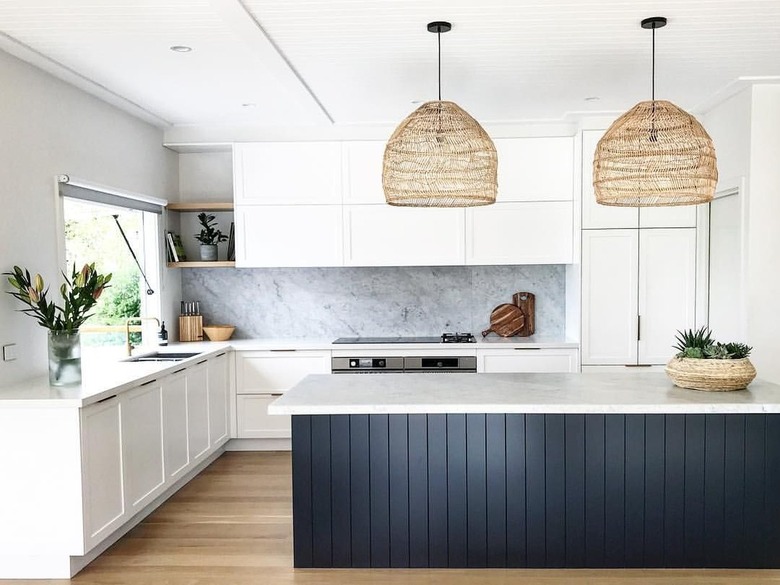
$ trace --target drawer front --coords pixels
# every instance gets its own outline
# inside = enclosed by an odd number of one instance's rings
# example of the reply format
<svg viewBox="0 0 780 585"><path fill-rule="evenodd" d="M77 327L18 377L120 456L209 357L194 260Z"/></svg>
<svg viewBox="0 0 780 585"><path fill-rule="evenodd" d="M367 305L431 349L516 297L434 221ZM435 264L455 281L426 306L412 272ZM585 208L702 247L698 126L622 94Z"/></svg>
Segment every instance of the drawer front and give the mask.
<svg viewBox="0 0 780 585"><path fill-rule="evenodd" d="M291 417L287 415L269 415L267 411L268 405L277 399L279 395L266 394L266 395L258 394L254 395L237 395L237 432L238 438L289 438L291 434Z"/></svg>
<svg viewBox="0 0 780 585"><path fill-rule="evenodd" d="M325 374L330 373L330 351L257 351L255 352L236 352L236 378L238 394L267 394L281 392L288 389L296 384L308 374Z"/></svg>
<svg viewBox="0 0 780 585"><path fill-rule="evenodd" d="M536 350L528 349L526 350L494 350L478 351L478 372L489 373L574 373L578 371L577 349L540 349Z"/></svg>

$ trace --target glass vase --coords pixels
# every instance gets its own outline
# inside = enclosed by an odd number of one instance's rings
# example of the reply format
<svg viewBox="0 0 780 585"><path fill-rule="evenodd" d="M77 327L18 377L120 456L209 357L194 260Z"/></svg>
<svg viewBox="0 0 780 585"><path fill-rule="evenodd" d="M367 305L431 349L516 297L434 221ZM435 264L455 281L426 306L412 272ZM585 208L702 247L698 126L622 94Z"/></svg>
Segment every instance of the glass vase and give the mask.
<svg viewBox="0 0 780 585"><path fill-rule="evenodd" d="M78 330L70 332L49 330L48 340L49 381L51 386L60 386L78 384L82 381L80 335Z"/></svg>

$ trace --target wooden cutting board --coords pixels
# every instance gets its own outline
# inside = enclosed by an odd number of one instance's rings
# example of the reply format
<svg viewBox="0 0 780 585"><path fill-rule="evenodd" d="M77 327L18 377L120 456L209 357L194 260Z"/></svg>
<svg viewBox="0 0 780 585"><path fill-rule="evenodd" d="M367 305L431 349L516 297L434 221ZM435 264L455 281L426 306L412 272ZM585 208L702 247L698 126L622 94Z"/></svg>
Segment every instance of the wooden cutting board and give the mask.
<svg viewBox="0 0 780 585"><path fill-rule="evenodd" d="M525 292L518 292L513 295L514 304L520 308L525 318L525 322L523 330L517 335L522 336L530 336L534 334L535 330L535 297L533 293Z"/></svg>
<svg viewBox="0 0 780 585"><path fill-rule="evenodd" d="M521 309L515 304L502 304L493 309L490 318L490 327L486 330L482 332L483 337L493 332L503 337L508 337L515 336L523 330L525 323L525 317Z"/></svg>

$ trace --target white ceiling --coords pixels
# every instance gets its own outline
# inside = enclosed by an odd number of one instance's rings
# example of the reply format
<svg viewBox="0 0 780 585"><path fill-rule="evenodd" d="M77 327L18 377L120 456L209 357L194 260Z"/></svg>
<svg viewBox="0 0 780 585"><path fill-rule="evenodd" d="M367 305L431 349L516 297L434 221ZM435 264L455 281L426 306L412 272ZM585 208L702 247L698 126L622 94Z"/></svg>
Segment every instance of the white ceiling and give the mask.
<svg viewBox="0 0 780 585"><path fill-rule="evenodd" d="M642 17L666 15L670 24L657 32L657 96L695 111L745 78L780 77L780 0L124 0L0 0L0 47L161 126L329 126L395 124L417 106L412 102L436 98L436 37L424 28L430 20L450 20L454 30L442 36L442 97L457 102L483 123L567 119L580 113L619 112L650 96L650 32L638 27ZM170 52L171 45L191 45L191 53Z"/></svg>

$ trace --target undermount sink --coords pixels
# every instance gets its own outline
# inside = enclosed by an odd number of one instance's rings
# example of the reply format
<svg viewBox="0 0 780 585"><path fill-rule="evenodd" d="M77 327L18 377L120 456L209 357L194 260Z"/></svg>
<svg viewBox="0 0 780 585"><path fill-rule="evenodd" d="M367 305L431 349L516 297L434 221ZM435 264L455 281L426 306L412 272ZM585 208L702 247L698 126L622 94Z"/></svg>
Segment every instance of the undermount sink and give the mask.
<svg viewBox="0 0 780 585"><path fill-rule="evenodd" d="M200 352L181 352L177 353L171 352L156 352L129 358L123 361L132 362L176 362L199 355Z"/></svg>

